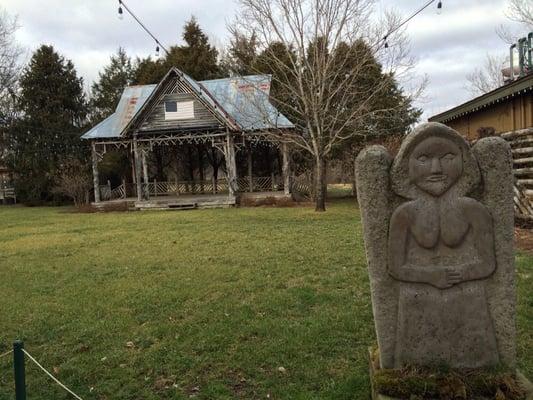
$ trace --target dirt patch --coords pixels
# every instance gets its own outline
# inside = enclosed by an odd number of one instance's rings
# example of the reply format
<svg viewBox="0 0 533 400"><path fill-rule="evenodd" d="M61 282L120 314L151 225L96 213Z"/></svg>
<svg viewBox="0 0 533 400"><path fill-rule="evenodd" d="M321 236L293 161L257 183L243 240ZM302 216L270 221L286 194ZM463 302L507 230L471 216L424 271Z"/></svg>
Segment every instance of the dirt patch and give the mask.
<svg viewBox="0 0 533 400"><path fill-rule="evenodd" d="M533 228L527 228L515 227L515 244L517 249L528 253L533 255Z"/></svg>
<svg viewBox="0 0 533 400"><path fill-rule="evenodd" d="M245 207L259 207L263 206L282 207L293 207L299 204L292 199L283 197L279 198L272 196L267 197L259 198L242 198L240 201L240 206Z"/></svg>

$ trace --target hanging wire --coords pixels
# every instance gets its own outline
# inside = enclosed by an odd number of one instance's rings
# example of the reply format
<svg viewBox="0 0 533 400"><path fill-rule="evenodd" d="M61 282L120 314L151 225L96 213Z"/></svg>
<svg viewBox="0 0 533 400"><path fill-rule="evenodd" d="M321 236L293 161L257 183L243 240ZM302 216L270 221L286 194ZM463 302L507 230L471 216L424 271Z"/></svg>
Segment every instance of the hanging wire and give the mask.
<svg viewBox="0 0 533 400"><path fill-rule="evenodd" d="M397 31L403 26L413 19L413 18L419 14L436 1L437 0L430 0L414 13L386 34L384 36L382 39L384 48L388 48L389 46L387 40L389 36L390 36ZM442 1L439 1L437 7L438 12L439 14L442 9Z"/></svg>
<svg viewBox="0 0 533 400"><path fill-rule="evenodd" d="M164 50L167 55L169 55L169 51L164 47L156 37L140 20L130 9L127 5L123 0L118 0L119 2L119 19L122 14L122 6L135 20L145 31L145 32L149 34L156 43L157 46Z"/></svg>

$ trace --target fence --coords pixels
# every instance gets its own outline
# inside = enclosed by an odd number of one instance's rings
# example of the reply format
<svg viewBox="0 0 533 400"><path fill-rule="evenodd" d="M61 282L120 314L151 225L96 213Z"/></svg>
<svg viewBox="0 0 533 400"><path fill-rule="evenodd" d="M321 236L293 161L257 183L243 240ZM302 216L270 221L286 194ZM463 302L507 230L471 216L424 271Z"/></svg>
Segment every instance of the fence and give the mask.
<svg viewBox="0 0 533 400"><path fill-rule="evenodd" d="M166 181L159 182L154 180L153 182L142 183L141 187L145 198L164 196L178 196L184 194L215 194L228 193L228 183L226 178L221 178L216 180L188 181L176 181L172 182ZM242 177L237 179L237 184L240 192L252 192L279 191L284 189L283 184L283 179L278 176L272 176L268 177L253 177L250 181L250 177ZM135 184L124 183L112 189L110 184L100 186L100 199L106 201L120 199L124 199L130 196L135 197L137 189ZM309 194L309 188L302 182L296 179L296 188L304 194Z"/></svg>
<svg viewBox="0 0 533 400"><path fill-rule="evenodd" d="M13 343L13 349L0 355L0 359L13 354L13 364L15 388L15 400L27 400L26 391L26 384L25 361L26 356L31 361L52 380L73 397L78 400L84 400L76 394L56 378L47 370L28 352L24 348L24 343L18 340Z"/></svg>
<svg viewBox="0 0 533 400"><path fill-rule="evenodd" d="M16 196L15 189L13 188L0 188L0 201L1 199L3 203L4 202L8 199L13 199L14 203L16 203Z"/></svg>

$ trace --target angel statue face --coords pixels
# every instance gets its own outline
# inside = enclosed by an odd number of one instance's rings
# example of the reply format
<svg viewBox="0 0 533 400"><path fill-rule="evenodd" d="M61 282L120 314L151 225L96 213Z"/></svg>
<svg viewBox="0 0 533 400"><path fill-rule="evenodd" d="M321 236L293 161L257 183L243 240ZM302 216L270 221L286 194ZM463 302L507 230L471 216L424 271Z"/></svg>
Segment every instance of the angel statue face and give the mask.
<svg viewBox="0 0 533 400"><path fill-rule="evenodd" d="M431 137L424 140L417 145L409 157L409 178L411 182L423 191L435 197L439 197L454 185L461 176L463 171L463 162L461 150L455 143L448 139L440 137Z"/></svg>

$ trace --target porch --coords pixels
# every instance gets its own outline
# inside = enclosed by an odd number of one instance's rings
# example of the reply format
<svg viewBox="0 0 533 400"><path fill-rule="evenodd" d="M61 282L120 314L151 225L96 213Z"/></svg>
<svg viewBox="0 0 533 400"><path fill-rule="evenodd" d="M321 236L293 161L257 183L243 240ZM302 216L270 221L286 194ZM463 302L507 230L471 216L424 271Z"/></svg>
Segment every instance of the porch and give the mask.
<svg viewBox="0 0 533 400"><path fill-rule="evenodd" d="M108 181L108 185L100 186L100 202L93 204L98 208L104 210L121 206L130 210L168 210L212 208L218 207L222 208L234 206L242 199L255 202L268 199L275 199L292 200L291 194L285 191L282 177L278 176L269 177L255 177L237 178L238 191L231 195L229 190L227 178L198 181L186 181L164 182L153 181L141 184L142 200L137 195L137 185L124 182L113 189Z"/></svg>

